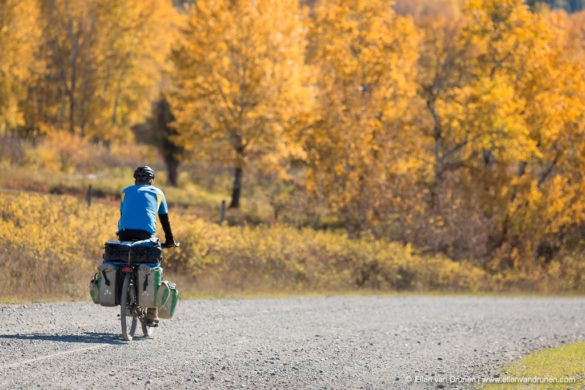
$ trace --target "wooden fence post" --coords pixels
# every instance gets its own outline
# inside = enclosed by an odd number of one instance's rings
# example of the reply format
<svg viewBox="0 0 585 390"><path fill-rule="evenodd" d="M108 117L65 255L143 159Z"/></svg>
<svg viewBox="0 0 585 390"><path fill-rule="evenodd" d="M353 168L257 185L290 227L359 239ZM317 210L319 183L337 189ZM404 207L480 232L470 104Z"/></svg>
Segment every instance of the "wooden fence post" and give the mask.
<svg viewBox="0 0 585 390"><path fill-rule="evenodd" d="M92 202L92 185L90 184L87 191L86 198L87 207L90 207Z"/></svg>
<svg viewBox="0 0 585 390"><path fill-rule="evenodd" d="M221 226L223 223L225 218L226 202L225 200L222 200L221 205L220 214L219 225Z"/></svg>

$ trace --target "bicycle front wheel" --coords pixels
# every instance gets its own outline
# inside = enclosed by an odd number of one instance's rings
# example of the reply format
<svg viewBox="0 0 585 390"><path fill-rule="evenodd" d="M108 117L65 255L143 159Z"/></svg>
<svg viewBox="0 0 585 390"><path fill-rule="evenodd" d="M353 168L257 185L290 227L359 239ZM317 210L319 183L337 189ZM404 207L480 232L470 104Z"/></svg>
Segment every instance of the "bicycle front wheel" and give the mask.
<svg viewBox="0 0 585 390"><path fill-rule="evenodd" d="M133 339L137 326L137 317L134 310L135 302L135 295L131 289L131 273L126 273L122 287L120 306L120 315L122 335L126 341L130 341ZM128 327L127 316L132 318Z"/></svg>

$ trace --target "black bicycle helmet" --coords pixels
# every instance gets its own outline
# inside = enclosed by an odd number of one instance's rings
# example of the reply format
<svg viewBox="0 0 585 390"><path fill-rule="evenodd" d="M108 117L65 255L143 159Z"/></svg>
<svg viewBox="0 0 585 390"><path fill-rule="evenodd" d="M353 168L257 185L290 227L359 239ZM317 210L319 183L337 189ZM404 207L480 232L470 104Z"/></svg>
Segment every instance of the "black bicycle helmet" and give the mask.
<svg viewBox="0 0 585 390"><path fill-rule="evenodd" d="M134 172L134 178L139 181L145 181L150 180L155 178L155 173L153 169L148 166L138 166Z"/></svg>

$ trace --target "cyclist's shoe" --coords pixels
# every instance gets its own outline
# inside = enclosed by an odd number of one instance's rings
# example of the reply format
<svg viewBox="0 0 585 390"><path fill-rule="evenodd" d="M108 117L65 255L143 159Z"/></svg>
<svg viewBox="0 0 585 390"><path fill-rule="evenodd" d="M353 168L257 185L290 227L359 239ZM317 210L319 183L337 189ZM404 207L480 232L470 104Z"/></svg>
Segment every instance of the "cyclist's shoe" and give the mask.
<svg viewBox="0 0 585 390"><path fill-rule="evenodd" d="M159 322L158 317L158 310L155 308L149 308L147 309L146 322L147 326L153 327L157 327Z"/></svg>
<svg viewBox="0 0 585 390"><path fill-rule="evenodd" d="M157 319L146 319L146 325L149 327L157 327L159 322L159 320Z"/></svg>

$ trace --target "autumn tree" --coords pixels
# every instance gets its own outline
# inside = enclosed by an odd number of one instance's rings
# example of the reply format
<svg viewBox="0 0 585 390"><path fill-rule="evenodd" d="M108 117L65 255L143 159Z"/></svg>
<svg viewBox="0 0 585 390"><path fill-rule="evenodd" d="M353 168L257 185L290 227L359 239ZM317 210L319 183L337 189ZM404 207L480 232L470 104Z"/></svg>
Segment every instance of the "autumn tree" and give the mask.
<svg viewBox="0 0 585 390"><path fill-rule="evenodd" d="M41 0L41 20L43 31L41 53L46 66L46 71L41 79L31 86L27 120L35 126L62 129L94 138L108 140L128 137L130 125L138 122L149 115L151 101L156 98L161 75L174 35L174 26L177 16L170 0L106 0L86 1L64 0Z"/></svg>
<svg viewBox="0 0 585 390"><path fill-rule="evenodd" d="M560 247L571 248L581 240L585 213L585 203L583 197L585 160L582 152L585 147L585 63L575 55L579 49L571 34L571 21L565 13L552 12L541 15L548 33L539 35L546 37L546 45L537 64L531 64L534 68L528 73L523 85L526 97L525 115L536 150L531 159L521 162L512 187L512 200L508 207L510 219L507 245L520 251L524 258L511 257L516 263L523 260L520 265L526 267L532 265L525 260L543 259L547 261L558 254ZM515 245L513 240L521 242Z"/></svg>
<svg viewBox="0 0 585 390"><path fill-rule="evenodd" d="M34 127L53 126L74 132L79 125L78 117L84 117L87 110L84 104L80 104L78 96L83 85L90 85L86 81L93 68L94 42L97 35L93 3L63 0L41 0L41 25L43 29L42 56L46 64L46 72L37 84L33 85L31 89L31 106L28 110L30 114L29 121Z"/></svg>
<svg viewBox="0 0 585 390"><path fill-rule="evenodd" d="M470 0L466 2L463 10L464 26L452 34L453 40L438 40L449 43L426 51L419 76L430 125L426 136L432 138L434 180L432 190L441 189L443 207L438 210L443 229L439 234L444 238L454 237L447 245L461 248L461 242L474 242L466 250L478 259L483 256L507 258L517 266L516 259L538 257L539 249L552 235L568 227L561 222L570 210L574 210L570 220L580 221L578 198L572 195L578 187L570 188L566 183L578 183L579 159L572 159L572 165L561 166L565 158L569 158L581 135L582 69L574 60L561 31L545 14L534 14L521 0L491 1ZM554 213L556 220L548 219L547 229L541 222L548 207L536 214L532 203L534 199L563 205L563 213ZM458 239L465 230L474 233L465 239ZM565 186L561 197L559 190L563 182Z"/></svg>
<svg viewBox="0 0 585 390"><path fill-rule="evenodd" d="M421 45L418 73L419 95L423 106L418 108L427 114L416 118L416 126L425 136L432 140L428 153L429 159L433 161L430 178L425 178L430 196L431 206L436 208L440 207L438 195L447 172L461 167L461 163L457 159L456 152L464 146L464 140L457 142L445 142L448 130L444 121L439 112L438 104L443 104L456 98L455 90L462 87L469 77L466 67L470 49L470 45L461 38L463 26L463 19L454 7L446 14L434 12L429 15L418 8L412 9L415 19L423 34Z"/></svg>
<svg viewBox="0 0 585 390"><path fill-rule="evenodd" d="M314 127L305 137L309 166L309 189L322 198L339 215L349 232L358 232L383 219L392 197L392 178L411 169L412 144L417 139L409 137L406 121L409 105L416 92L416 63L418 56L419 34L409 18L399 16L392 10L392 2L384 0L367 1L324 0L317 3L312 27L310 63L317 69L318 101L319 113Z"/></svg>
<svg viewBox="0 0 585 390"><path fill-rule="evenodd" d="M171 46L177 36L176 31L179 21L171 0L101 0L98 7L99 25L101 31L99 44L100 62L100 70L97 76L101 92L96 104L101 107L102 113L92 128L98 129L98 137L100 129L111 129L109 133L113 136L124 137L120 132L128 129L131 124L138 123L150 114L152 102L158 98L163 73L166 69Z"/></svg>
<svg viewBox="0 0 585 390"><path fill-rule="evenodd" d="M1 55L0 74L0 134L25 125L22 102L26 99L28 85L35 81L42 69L42 63L38 62L37 54L41 32L39 25L39 4L35 1L4 0L0 4L0 51Z"/></svg>
<svg viewBox="0 0 585 390"><path fill-rule="evenodd" d="M304 61L306 42L303 15L296 0L271 1L267 0L200 0L189 9L187 26L183 29L183 37L174 54L175 72L175 90L170 99L181 144L194 158L225 163L235 171L230 207L239 208L243 175L247 164L254 164L264 170L278 170L289 155L296 150L291 133L310 109L312 99L307 84L308 73Z"/></svg>

